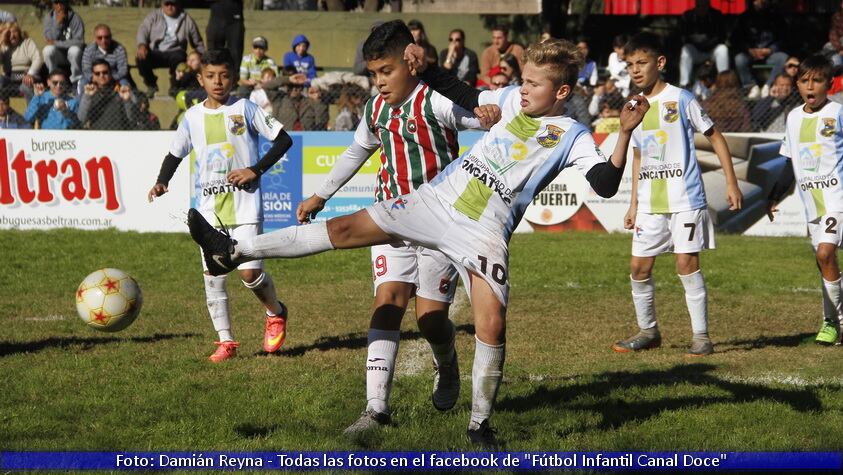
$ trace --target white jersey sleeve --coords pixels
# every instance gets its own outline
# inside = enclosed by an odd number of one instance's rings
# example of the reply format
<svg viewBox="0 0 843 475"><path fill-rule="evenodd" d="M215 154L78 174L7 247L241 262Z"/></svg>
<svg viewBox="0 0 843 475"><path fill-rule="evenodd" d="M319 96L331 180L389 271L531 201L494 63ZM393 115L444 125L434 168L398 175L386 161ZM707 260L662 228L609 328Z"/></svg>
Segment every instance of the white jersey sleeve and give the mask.
<svg viewBox="0 0 843 475"><path fill-rule="evenodd" d="M606 162L607 159L595 142L592 135L587 133L583 133L575 140L570 153L567 166L573 166L584 176L594 166Z"/></svg>
<svg viewBox="0 0 843 475"><path fill-rule="evenodd" d="M779 152L782 156L793 159L788 142L788 134L785 132ZM787 121L786 119L785 129L787 130ZM790 120L790 114L787 119Z"/></svg>
<svg viewBox="0 0 843 475"><path fill-rule="evenodd" d="M451 129L461 130L472 129L482 129L480 122L473 113L466 110L438 93L434 91L431 98L433 103L434 113L437 119Z"/></svg>
<svg viewBox="0 0 843 475"><path fill-rule="evenodd" d="M359 123L354 135L354 141L365 149L374 150L381 146L380 138L372 131L371 126L372 122L374 122L372 115L373 105L374 98L371 98L364 109L365 112Z"/></svg>
<svg viewBox="0 0 843 475"><path fill-rule="evenodd" d="M246 117L246 121L250 129L258 134L271 141L275 139L283 128L283 125L271 115L262 110L258 105L251 101L245 99L244 110Z"/></svg>
<svg viewBox="0 0 843 475"><path fill-rule="evenodd" d="M193 148L191 140L188 121L185 114L180 122L170 146L169 153L178 158L183 158L191 152Z"/></svg>
<svg viewBox="0 0 843 475"><path fill-rule="evenodd" d="M516 93L519 88L518 86L507 86L493 91L487 90L481 92L478 97L478 102L480 106L491 104L497 105L503 107L510 93Z"/></svg>
<svg viewBox="0 0 843 475"><path fill-rule="evenodd" d="M689 121L696 131L703 133L707 132L714 126L713 122L697 100L698 99L694 98L689 100L686 109L686 114L689 120Z"/></svg>

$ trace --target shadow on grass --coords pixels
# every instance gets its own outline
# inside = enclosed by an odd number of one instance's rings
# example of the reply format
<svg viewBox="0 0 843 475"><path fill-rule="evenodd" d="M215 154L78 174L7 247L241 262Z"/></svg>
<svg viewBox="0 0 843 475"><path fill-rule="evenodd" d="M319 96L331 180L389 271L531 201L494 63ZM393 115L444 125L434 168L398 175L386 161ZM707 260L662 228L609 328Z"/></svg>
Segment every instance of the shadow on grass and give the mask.
<svg viewBox="0 0 843 475"><path fill-rule="evenodd" d="M363 332L356 332L343 335L333 336L321 337L311 344L287 348L271 355L274 356L296 357L301 356L310 351L328 351L342 349L358 349L367 347L367 334ZM413 330L401 332L400 337L401 341L410 341L424 338L419 331ZM470 335L474 335L475 329L473 324L456 325L456 332ZM267 355L263 352L259 352L255 355Z"/></svg>
<svg viewBox="0 0 843 475"><path fill-rule="evenodd" d="M268 436L278 429L280 425L274 424L267 426L248 423L236 424L233 431L241 437L250 438L263 438Z"/></svg>
<svg viewBox="0 0 843 475"><path fill-rule="evenodd" d="M115 336L99 337L53 337L35 341L16 343L6 342L0 341L0 357L23 353L32 353L51 348L66 348L76 346L80 346L84 350L101 345L126 342L133 343L151 343L180 338L192 338L200 335L197 333L187 333L167 334L157 333L150 336L138 337L119 337Z"/></svg>
<svg viewBox="0 0 843 475"><path fill-rule="evenodd" d="M678 365L666 370L660 370L604 372L596 375L595 381L550 388L543 385L527 396L505 398L497 405L497 409L518 412L523 412L536 408L559 407L569 410L593 412L601 415L600 422L560 431L560 436L582 431L614 429L631 422L641 423L668 411L717 404L735 404L756 402L762 400L785 404L800 412L818 411L824 408L814 388L778 389L762 385L725 380L711 374L717 367L708 363L707 364ZM670 387L678 383L717 388L714 395L672 396ZM663 387L666 395L654 400L629 399L623 396L622 392L629 389L642 389ZM583 403L576 400L586 400L591 402Z"/></svg>
<svg viewBox="0 0 843 475"><path fill-rule="evenodd" d="M796 347L805 344L812 343L816 335L813 333L799 333L801 334L769 336L762 336L750 339L736 340L728 340L720 342L721 345L729 345L734 347L725 349L717 348L717 353L725 353L737 351L749 351L769 347Z"/></svg>

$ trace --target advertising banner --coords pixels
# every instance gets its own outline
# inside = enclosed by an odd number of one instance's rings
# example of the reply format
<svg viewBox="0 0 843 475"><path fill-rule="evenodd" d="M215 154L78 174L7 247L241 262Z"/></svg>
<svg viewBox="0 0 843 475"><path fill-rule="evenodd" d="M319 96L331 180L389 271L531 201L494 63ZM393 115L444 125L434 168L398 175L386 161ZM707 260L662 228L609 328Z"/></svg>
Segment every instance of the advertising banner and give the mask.
<svg viewBox="0 0 843 475"><path fill-rule="evenodd" d="M92 230L112 227L121 230L172 232L186 232L185 216L190 203L189 164L182 163L170 183L168 193L151 203L147 199L148 192L154 183L174 132L45 131L3 130L0 134L0 229L49 229L67 227ZM727 138L744 200L742 211L730 211L725 200L725 176L716 157L700 135L697 140L697 152L711 215L719 231L765 236L805 236L805 221L799 197L791 193L780 205L775 221L770 222L766 216L766 199L784 164L776 136L729 134ZM353 137L352 132L293 132L293 148L261 178L266 231L296 224L295 212L299 203L317 190ZM583 176L575 169L566 169L533 200L516 232L582 230L621 232L631 196L631 159L627 166L618 194L605 200L594 193ZM380 162L376 152L329 202L317 219L325 219L355 212L371 204L375 193L375 178ZM594 136L605 156L610 156L616 142L616 135ZM461 154L480 138L480 132L462 132L459 137ZM260 147L263 154L271 143L261 140Z"/></svg>

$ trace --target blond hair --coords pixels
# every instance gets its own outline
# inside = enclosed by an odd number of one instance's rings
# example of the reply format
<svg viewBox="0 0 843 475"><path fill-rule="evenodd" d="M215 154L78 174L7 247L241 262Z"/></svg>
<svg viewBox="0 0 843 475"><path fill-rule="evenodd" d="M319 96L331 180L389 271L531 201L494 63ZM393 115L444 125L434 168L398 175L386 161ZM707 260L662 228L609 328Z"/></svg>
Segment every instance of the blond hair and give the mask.
<svg viewBox="0 0 843 475"><path fill-rule="evenodd" d="M555 85L560 86L564 84L572 87L576 86L579 70L584 66L584 59L576 45L566 40L551 38L543 41L531 44L527 49L524 55L525 61L549 70L551 79Z"/></svg>

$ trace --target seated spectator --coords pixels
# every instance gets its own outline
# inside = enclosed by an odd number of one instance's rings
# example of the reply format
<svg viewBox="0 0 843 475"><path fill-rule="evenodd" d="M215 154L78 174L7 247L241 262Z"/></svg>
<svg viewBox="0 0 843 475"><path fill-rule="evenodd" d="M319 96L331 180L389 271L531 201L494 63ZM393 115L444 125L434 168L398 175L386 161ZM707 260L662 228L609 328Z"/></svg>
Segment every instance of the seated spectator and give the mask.
<svg viewBox="0 0 843 475"><path fill-rule="evenodd" d="M323 131L328 129L329 114L328 105L323 101L320 88L310 85L307 91L308 97L310 104L314 111L314 123L312 127L305 130Z"/></svg>
<svg viewBox="0 0 843 475"><path fill-rule="evenodd" d="M592 93L588 109L590 116L595 118L599 115L604 97L605 97L615 92L619 92L615 82L608 77L598 78L598 82Z"/></svg>
<svg viewBox="0 0 843 475"><path fill-rule="evenodd" d="M263 85L269 83L277 77L276 70L273 68L268 67L263 70L260 82L255 87L250 94L249 99L260 107L267 113L271 115L272 113L272 104Z"/></svg>
<svg viewBox="0 0 843 475"><path fill-rule="evenodd" d="M12 13L4 10L0 10L0 25L10 25L13 23L17 23L17 17Z"/></svg>
<svg viewBox="0 0 843 475"><path fill-rule="evenodd" d="M610 78L621 93L625 97L629 95L630 91L630 78L627 68L627 64L624 59L624 46L628 40L627 35L618 35L614 37L612 45L613 50L608 59L607 69L609 70Z"/></svg>
<svg viewBox="0 0 843 475"><path fill-rule="evenodd" d="M179 92L184 91L193 91L202 89L198 79L200 73L201 63L201 55L196 51L192 51L187 57L186 61L178 65L175 70L173 87Z"/></svg>
<svg viewBox="0 0 843 475"><path fill-rule="evenodd" d="M257 36L252 41L252 54L243 56L240 66L239 73L239 85L237 93L238 97L248 97L254 88L260 83L263 73L266 69L270 69L277 73L277 66L274 60L266 54L268 47L268 41L262 36Z"/></svg>
<svg viewBox="0 0 843 475"><path fill-rule="evenodd" d="M425 31L423 24L418 20L413 19L406 23L414 39L415 44L423 48L425 52L425 58L429 64L437 64L437 57L436 48L430 43Z"/></svg>
<svg viewBox="0 0 843 475"><path fill-rule="evenodd" d="M78 118L79 100L69 95L70 85L66 73L60 69L56 69L48 78L47 85L50 90L45 90L45 86L41 83L36 83L34 87L35 95L29 103L24 115L25 120L34 125L37 121L39 129L63 130L80 128L80 123Z"/></svg>
<svg viewBox="0 0 843 475"><path fill-rule="evenodd" d="M510 42L508 36L508 28L504 26L498 25L491 30L492 38L491 45L481 53L480 62L480 74L482 78L489 77L491 68L500 65L501 57L505 54L510 54L519 61L519 68L523 68L523 59L524 49L520 44Z"/></svg>
<svg viewBox="0 0 843 475"><path fill-rule="evenodd" d="M136 99L129 86L116 84L113 80L109 63L102 59L96 59L92 66L92 82L86 85L80 100L78 117L80 121L86 128L94 130L126 130L133 129L138 122L139 111L136 103Z"/></svg>
<svg viewBox="0 0 843 475"><path fill-rule="evenodd" d="M454 75L460 80L473 87L476 85L479 68L478 58L475 52L465 47L465 34L463 30L459 29L453 29L449 35L449 44L447 49L443 49L440 53L440 64L442 68Z"/></svg>
<svg viewBox="0 0 843 475"><path fill-rule="evenodd" d="M587 41L584 39L580 39L576 45L583 57L584 61L584 67L579 71L578 78L578 85L585 87L594 87L597 83L598 75L596 63L588 58L589 52L589 47Z"/></svg>
<svg viewBox="0 0 843 475"><path fill-rule="evenodd" d="M365 76L368 78L367 62L363 55L363 46L365 42L365 38L359 42L355 53L355 57L352 69L353 74L360 76ZM369 31L370 33L376 29L376 28L385 22L382 20L377 20L372 23Z"/></svg>
<svg viewBox="0 0 843 475"><path fill-rule="evenodd" d="M781 133L785 132L785 120L789 112L801 103L801 99L793 79L790 75L783 73L776 77L770 91L770 95L756 102L752 108L751 119L754 131Z"/></svg>
<svg viewBox="0 0 843 475"><path fill-rule="evenodd" d="M290 84L287 87L287 92L277 91L273 95L272 91L266 91L271 97L273 105L273 116L279 120L284 125L286 130L298 131L313 130L317 125L317 119L316 112L311 101L304 94L304 85Z"/></svg>
<svg viewBox="0 0 843 475"><path fill-rule="evenodd" d="M696 7L684 13L681 18L680 29L682 36L682 46L679 63L680 71L680 87L690 90L693 68L704 61L714 61L718 73L729 69L729 50L725 43L724 19L721 12L711 8L710 0L696 0Z"/></svg>
<svg viewBox="0 0 843 475"><path fill-rule="evenodd" d="M136 97L138 110L137 120L134 130L161 130L159 118L149 110L149 100L144 93L138 93Z"/></svg>
<svg viewBox="0 0 843 475"><path fill-rule="evenodd" d="M780 49L779 39L785 31L782 13L772 7L769 0L753 0L751 6L739 16L738 24L734 31L732 44L738 53L735 57L735 65L740 78L741 86L748 92L747 97L752 100L767 96L771 85L775 77L782 73L788 55ZM751 66L757 63L762 63L773 67L769 78L760 89L751 71Z"/></svg>
<svg viewBox="0 0 843 475"><path fill-rule="evenodd" d="M615 89L613 92L606 95L601 99L599 118L593 123L594 133L608 134L620 131L620 113L626 102L623 96Z"/></svg>
<svg viewBox="0 0 843 475"><path fill-rule="evenodd" d="M205 51L203 40L196 23L192 17L182 10L179 0L164 0L161 8L149 13L139 27L136 37L137 49L137 67L147 89L147 97L152 98L158 90L157 81L154 69L163 68L168 68L170 76L170 95L175 95L176 91L173 86L176 67L181 63L186 61L188 44L201 54Z"/></svg>
<svg viewBox="0 0 843 475"><path fill-rule="evenodd" d="M84 45L84 24L81 18L69 5L69 0L52 0L52 10L44 18L44 34L47 45L43 48L43 58L50 73L58 68L70 66L70 81L75 85L82 77L82 69L81 62Z"/></svg>
<svg viewBox="0 0 843 475"><path fill-rule="evenodd" d="M3 66L3 76L0 76L0 92L8 96L19 91L22 96L28 101L32 98L34 84L40 80L39 78L43 64L38 48L34 41L23 32L17 24L11 24L2 34L0 38L0 60Z"/></svg>
<svg viewBox="0 0 843 475"><path fill-rule="evenodd" d="M588 111L588 96L586 91L581 87L575 87L570 94L565 105L565 109L564 114L579 122L587 127L591 124L591 117Z"/></svg>
<svg viewBox="0 0 843 475"><path fill-rule="evenodd" d="M10 106L8 95L0 94L0 129L29 129L33 127L17 112Z"/></svg>
<svg viewBox="0 0 843 475"><path fill-rule="evenodd" d="M794 84L796 83L798 69L801 62L799 58L795 56L790 56L787 60L784 67L784 73L790 76Z"/></svg>
<svg viewBox="0 0 843 475"><path fill-rule="evenodd" d="M509 79L509 85L520 86L521 84L521 71L518 60L511 54L503 54L499 65L502 73L506 75Z"/></svg>
<svg viewBox="0 0 843 475"><path fill-rule="evenodd" d="M489 90L496 90L500 88L510 86L510 81L509 76L503 73L499 65L497 67L490 69L490 75Z"/></svg>
<svg viewBox="0 0 843 475"><path fill-rule="evenodd" d="M726 71L718 74L715 88L709 99L701 103L719 131L724 132L752 132L749 113L739 88L739 81L737 75L732 71Z"/></svg>
<svg viewBox="0 0 843 475"><path fill-rule="evenodd" d="M315 58L307 52L310 45L309 41L305 35L299 34L292 40L292 51L286 53L283 58L283 66L285 69L292 68L298 73L304 74L307 79L306 85L309 85L311 80L316 77L316 69Z"/></svg>
<svg viewBox="0 0 843 475"><path fill-rule="evenodd" d="M714 64L710 61L706 61L697 68L696 76L696 80L693 86L692 91L699 102L701 102L709 98L716 82L717 76L717 71Z"/></svg>
<svg viewBox="0 0 843 475"><path fill-rule="evenodd" d="M366 90L355 85L345 85L342 88L337 104L338 113L335 120L334 126L334 130L339 131L351 131L356 130L363 113L363 107L368 95Z"/></svg>
<svg viewBox="0 0 843 475"><path fill-rule="evenodd" d="M133 87L134 84L129 74L127 55L126 51L123 45L113 39L109 25L99 24L94 28L94 41L85 48L82 58L82 65L83 77L79 82L79 94L83 90L85 85L91 82L91 78L90 73L93 62L97 59L103 59L109 63L113 76L113 80L119 84Z"/></svg>

